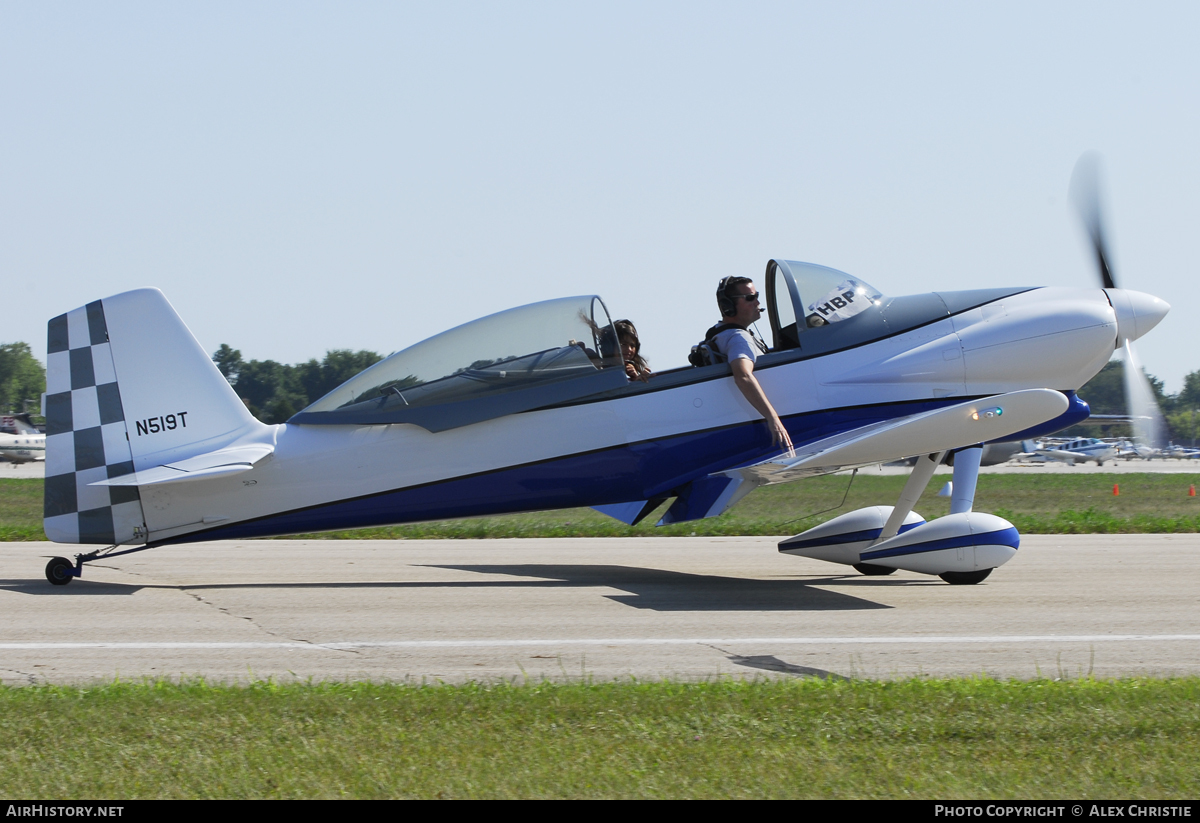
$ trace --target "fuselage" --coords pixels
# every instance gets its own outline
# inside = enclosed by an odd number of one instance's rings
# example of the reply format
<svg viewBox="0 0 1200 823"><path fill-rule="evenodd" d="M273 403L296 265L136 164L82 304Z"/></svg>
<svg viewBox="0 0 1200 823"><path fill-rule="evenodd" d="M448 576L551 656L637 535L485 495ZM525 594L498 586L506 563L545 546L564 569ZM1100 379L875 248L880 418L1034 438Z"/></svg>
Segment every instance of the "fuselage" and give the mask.
<svg viewBox="0 0 1200 823"><path fill-rule="evenodd" d="M773 452L763 421L733 384L727 364L663 372L650 381L436 432L411 423L368 425L306 424L250 425L232 434L228 444L266 443L273 447L273 455L242 474L140 488L149 544L285 534L520 511L609 504L686 494L689 483L712 473L761 460ZM759 357L755 373L798 446L859 426L984 396L1030 388L1050 388L1072 393L1100 370L1137 322L1147 330L1167 311L1132 293L1087 289L1042 288L942 295L923 318L913 303L895 310L905 320L889 325L886 313L865 339L854 340L847 326L822 339L819 328L804 330L796 346ZM1042 436L1086 417L1086 405L1076 400L1066 415L1020 437Z"/></svg>

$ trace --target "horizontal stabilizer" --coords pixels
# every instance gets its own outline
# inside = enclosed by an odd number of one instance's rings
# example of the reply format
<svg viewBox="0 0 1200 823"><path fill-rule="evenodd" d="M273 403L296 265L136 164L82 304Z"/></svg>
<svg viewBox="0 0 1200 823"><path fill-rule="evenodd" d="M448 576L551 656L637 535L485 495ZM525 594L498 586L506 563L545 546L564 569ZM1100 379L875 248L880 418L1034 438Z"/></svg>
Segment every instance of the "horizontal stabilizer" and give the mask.
<svg viewBox="0 0 1200 823"><path fill-rule="evenodd" d="M219 450L161 466L142 470L117 477L91 483L90 486L142 486L184 482L243 472L249 470L274 452L273 446L264 444L254 444Z"/></svg>
<svg viewBox="0 0 1200 823"><path fill-rule="evenodd" d="M987 397L936 410L863 426L801 447L794 456L784 455L746 467L726 471L721 474L767 484L785 482L808 476L828 473L839 469L888 462L922 454L929 454L1001 439L1058 417L1069 408L1068 398L1062 393L1047 389L1031 389Z"/></svg>

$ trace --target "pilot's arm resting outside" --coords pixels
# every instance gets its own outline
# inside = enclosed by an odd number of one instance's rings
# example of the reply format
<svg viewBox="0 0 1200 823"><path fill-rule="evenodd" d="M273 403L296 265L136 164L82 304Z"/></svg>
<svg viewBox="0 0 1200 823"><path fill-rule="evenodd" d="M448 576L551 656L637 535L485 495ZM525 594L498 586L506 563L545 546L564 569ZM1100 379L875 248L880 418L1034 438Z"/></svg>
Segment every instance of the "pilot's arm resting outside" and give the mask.
<svg viewBox="0 0 1200 823"><path fill-rule="evenodd" d="M764 418L772 435L773 444L787 451L794 450L790 436L754 374L754 367L757 355L757 345L746 328L761 316L758 292L751 280L738 277L724 280L718 290L718 300L723 316L723 322L735 324L741 328L729 329L717 335L714 341L718 350L724 355L730 364L735 384L749 402Z"/></svg>

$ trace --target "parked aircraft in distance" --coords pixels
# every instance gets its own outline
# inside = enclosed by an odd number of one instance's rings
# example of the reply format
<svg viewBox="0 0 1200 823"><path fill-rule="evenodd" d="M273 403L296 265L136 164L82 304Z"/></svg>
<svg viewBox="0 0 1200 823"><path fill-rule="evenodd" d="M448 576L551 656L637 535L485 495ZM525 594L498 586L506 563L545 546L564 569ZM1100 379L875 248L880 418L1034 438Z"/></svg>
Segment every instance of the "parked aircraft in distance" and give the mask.
<svg viewBox="0 0 1200 823"><path fill-rule="evenodd" d="M1149 460L1163 457L1164 455L1162 450L1150 445L1143 443L1137 443L1129 439L1122 441L1119 445L1119 458L1129 461L1134 459Z"/></svg>
<svg viewBox="0 0 1200 823"><path fill-rule="evenodd" d="M1200 450L1185 447L1181 445L1171 443L1161 448L1157 448L1127 440L1120 444L1120 457L1126 460L1140 459L1144 460L1163 459L1193 459L1200 458Z"/></svg>
<svg viewBox="0 0 1200 823"><path fill-rule="evenodd" d="M5 415L0 422L0 456L16 465L21 463L41 461L45 460L45 436L29 422L29 414Z"/></svg>
<svg viewBox="0 0 1200 823"><path fill-rule="evenodd" d="M609 312L599 296L568 297L510 309L449 330L387 357L278 426L255 421L159 290L143 289L97 300L49 321L45 530L57 542L101 544L104 548L48 562L46 576L65 585L91 560L167 545L589 505L626 523L637 523L670 500L660 524L717 516L758 486L920 455L897 504L852 511L780 543L780 551L848 564L869 575L903 569L940 576L950 583L977 583L1015 554L1020 538L1007 520L972 510L979 462L984 443L1042 436L1084 419L1089 409L1074 393L1108 361L1115 348L1152 330L1170 307L1152 295L1115 288L1109 276L1105 289L1015 287L888 297L861 279L820 265L772 259L761 282L773 344L754 369L797 448L781 454L759 414L735 387L728 363L658 372L645 382L628 379ZM928 522L911 510L945 452L955 451L951 514Z"/></svg>
<svg viewBox="0 0 1200 823"><path fill-rule="evenodd" d="M1094 461L1101 467L1107 459L1115 462L1119 452L1119 445L1095 438L1076 438L1070 441L1054 444L1025 443L1027 447L1022 457L1035 456L1048 460L1066 462L1073 466L1076 462Z"/></svg>

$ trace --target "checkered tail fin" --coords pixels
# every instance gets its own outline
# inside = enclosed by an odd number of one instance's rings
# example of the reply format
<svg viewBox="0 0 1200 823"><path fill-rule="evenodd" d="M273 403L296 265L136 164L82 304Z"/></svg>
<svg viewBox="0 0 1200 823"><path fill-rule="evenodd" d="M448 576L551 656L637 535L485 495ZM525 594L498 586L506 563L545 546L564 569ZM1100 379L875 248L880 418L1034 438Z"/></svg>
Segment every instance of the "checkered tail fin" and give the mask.
<svg viewBox="0 0 1200 823"><path fill-rule="evenodd" d="M97 485L103 481L190 457L223 447L246 432L262 426L251 415L164 296L156 289L141 289L96 301L48 321L47 388L43 406L47 422L44 528L50 540L67 543L135 544L146 542L147 528L137 485Z"/></svg>

